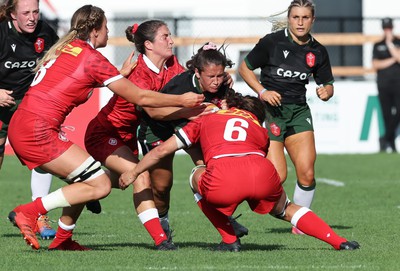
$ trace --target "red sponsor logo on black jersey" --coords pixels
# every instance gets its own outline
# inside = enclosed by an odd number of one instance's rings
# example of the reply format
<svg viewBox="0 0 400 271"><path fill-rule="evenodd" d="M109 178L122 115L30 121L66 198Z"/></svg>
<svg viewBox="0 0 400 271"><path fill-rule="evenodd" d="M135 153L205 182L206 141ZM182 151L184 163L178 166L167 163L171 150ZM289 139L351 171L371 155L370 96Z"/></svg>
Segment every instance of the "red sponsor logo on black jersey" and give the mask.
<svg viewBox="0 0 400 271"><path fill-rule="evenodd" d="M42 38L37 38L37 39L34 45L35 46L35 50L37 53L41 53L44 49L44 39Z"/></svg>
<svg viewBox="0 0 400 271"><path fill-rule="evenodd" d="M313 53L309 52L306 56L306 62L309 67L313 67L315 64L315 55Z"/></svg>
<svg viewBox="0 0 400 271"><path fill-rule="evenodd" d="M280 135L281 131L279 126L275 123L271 123L270 126L270 130L273 135L278 136Z"/></svg>

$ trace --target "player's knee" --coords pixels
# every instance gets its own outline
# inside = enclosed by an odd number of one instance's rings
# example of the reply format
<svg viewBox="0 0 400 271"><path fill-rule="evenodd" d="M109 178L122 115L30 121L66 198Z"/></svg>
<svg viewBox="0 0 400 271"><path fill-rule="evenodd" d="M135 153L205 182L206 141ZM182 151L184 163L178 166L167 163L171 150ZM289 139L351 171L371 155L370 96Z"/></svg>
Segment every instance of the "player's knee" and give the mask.
<svg viewBox="0 0 400 271"><path fill-rule="evenodd" d="M109 182L105 182L104 185L96 186L95 197L97 199L101 199L107 197L111 192L111 183ZM108 184L110 185L107 185Z"/></svg>
<svg viewBox="0 0 400 271"><path fill-rule="evenodd" d="M279 204L279 202L276 209L275 207L274 213L270 214L277 218L280 219L285 219L286 214L286 210L289 205L291 202L287 196L286 197L286 198L283 203L284 204Z"/></svg>
<svg viewBox="0 0 400 271"><path fill-rule="evenodd" d="M316 182L314 178L310 179L298 179L297 181L297 185L303 190L307 191L314 190L316 186Z"/></svg>
<svg viewBox="0 0 400 271"><path fill-rule="evenodd" d="M315 182L314 176L314 172L313 168L308 169L298 174L298 178L300 183L305 186L310 186L314 184Z"/></svg>
<svg viewBox="0 0 400 271"><path fill-rule="evenodd" d="M193 168L189 177L189 184L191 188L193 193L196 193L196 188L195 190L193 183L194 185L194 177L197 171L201 169L203 169L207 166L203 165L198 165Z"/></svg>
<svg viewBox="0 0 400 271"><path fill-rule="evenodd" d="M172 180L169 180L165 182L160 182L156 184L153 183L152 185L153 189L154 192L162 196L163 195L169 195L172 188L172 184L173 184Z"/></svg>
<svg viewBox="0 0 400 271"><path fill-rule="evenodd" d="M152 189L151 181L148 174L141 174L135 181L134 186L133 184L134 193L137 193L147 189Z"/></svg>

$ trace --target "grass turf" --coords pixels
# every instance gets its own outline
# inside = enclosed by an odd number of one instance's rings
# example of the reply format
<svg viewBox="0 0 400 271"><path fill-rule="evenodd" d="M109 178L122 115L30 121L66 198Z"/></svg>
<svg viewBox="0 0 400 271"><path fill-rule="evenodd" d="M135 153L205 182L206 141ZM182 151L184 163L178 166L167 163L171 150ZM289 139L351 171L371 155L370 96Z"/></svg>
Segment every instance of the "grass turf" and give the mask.
<svg viewBox="0 0 400 271"><path fill-rule="evenodd" d="M316 166L317 188L312 209L341 235L349 239L358 241L361 245L361 249L356 251L335 251L330 245L308 236L295 236L290 233L290 224L268 216L262 216L252 213L246 204L240 205L235 214L243 213L238 221L249 228L249 235L242 239L242 251L238 253L224 253L211 251L220 240L219 235L195 204L187 180L193 163L186 155L178 155L175 159L175 174L170 213L171 226L175 229L174 241L179 247L179 251L155 251L151 239L139 221L133 209L131 188L124 191L114 190L108 198L102 200L103 214L95 215L84 209L74 233L74 239L94 250L85 252L74 252L46 251L51 241L40 240L42 247L39 251L34 251L28 247L22 239L17 228L11 226L6 218L9 211L19 204L27 202L31 198L30 185L30 172L20 164L15 156L6 156L0 175L2 188L0 194L1 233L0 254L0 270L194 270L393 270L400 270L400 264L397 258L400 253L399 239L400 187L400 156L396 154L373 154L369 155L318 155ZM291 198L295 180L293 166L289 162L289 175L284 187ZM50 219L57 221L60 209L49 212ZM63 182L54 178L52 190L62 186ZM53 226L58 227L54 221Z"/></svg>

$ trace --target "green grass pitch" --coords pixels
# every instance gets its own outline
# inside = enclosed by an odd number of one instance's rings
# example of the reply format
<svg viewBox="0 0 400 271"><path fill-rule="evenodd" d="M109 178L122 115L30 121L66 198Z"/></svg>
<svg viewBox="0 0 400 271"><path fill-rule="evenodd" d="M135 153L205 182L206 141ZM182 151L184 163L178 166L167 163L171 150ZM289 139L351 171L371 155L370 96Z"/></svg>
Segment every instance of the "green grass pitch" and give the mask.
<svg viewBox="0 0 400 271"><path fill-rule="evenodd" d="M31 197L30 186L30 173L27 168L22 166L15 156L6 156L0 175L1 192L0 203L1 226L0 259L0 270L63 270L67 271L76 270L88 271L93 270L308 270L400 270L400 262L398 258L400 254L400 156L396 154L370 154L366 155L319 155L316 164L317 189L312 209L339 233L349 239L358 241L362 249L355 251L336 251L329 245L310 236L295 236L290 233L290 224L273 218L269 215L263 216L252 213L246 204L240 205L235 214L243 214L238 221L249 228L249 235L242 239L242 251L238 253L224 253L211 251L220 240L219 235L195 204L187 181L192 165L191 159L184 155L177 155L175 159L175 172L170 213L171 226L175 229L174 241L179 247L178 251L154 251L152 240L139 221L134 211L132 201L132 187L124 191L113 190L110 196L102 201L103 213L97 216L84 210L74 232L74 239L94 250L85 252L74 252L46 251L50 241L40 240L42 248L38 251L34 251L25 244L17 228L11 226L6 218L9 211L19 204L29 201ZM284 186L291 199L295 181L293 165L289 163L289 174ZM49 212L50 219L57 221L61 209ZM52 190L64 185L62 181L54 178ZM52 226L58 227L55 221Z"/></svg>

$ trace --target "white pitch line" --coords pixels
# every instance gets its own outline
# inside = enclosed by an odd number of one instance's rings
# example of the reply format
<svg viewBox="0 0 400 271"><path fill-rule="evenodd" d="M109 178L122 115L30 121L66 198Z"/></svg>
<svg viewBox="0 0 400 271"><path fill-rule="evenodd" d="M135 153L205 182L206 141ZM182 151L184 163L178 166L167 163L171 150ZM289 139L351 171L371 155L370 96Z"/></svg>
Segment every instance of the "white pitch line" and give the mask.
<svg viewBox="0 0 400 271"><path fill-rule="evenodd" d="M317 178L317 183L323 183L334 186L338 187L342 187L346 185L345 184L344 182L339 182L341 181L334 180L323 178Z"/></svg>

